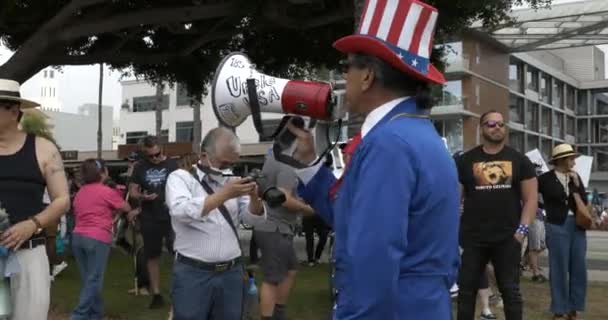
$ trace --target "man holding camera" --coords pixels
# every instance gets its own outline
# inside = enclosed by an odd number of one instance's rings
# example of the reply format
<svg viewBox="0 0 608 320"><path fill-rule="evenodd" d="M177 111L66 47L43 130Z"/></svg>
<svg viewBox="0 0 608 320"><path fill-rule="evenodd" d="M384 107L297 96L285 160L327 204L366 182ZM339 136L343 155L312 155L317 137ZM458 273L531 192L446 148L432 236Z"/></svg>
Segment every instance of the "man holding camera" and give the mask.
<svg viewBox="0 0 608 320"><path fill-rule="evenodd" d="M174 320L207 319L240 320L244 290L244 280L242 254L236 227L240 221L253 226L266 218L263 202L258 196L258 185L249 178L233 177L231 168L240 158L240 143L235 134L227 128L220 127L212 130L202 140L200 160L196 166L189 171L182 169L173 172L168 179L166 189L166 199L175 233L174 248L176 252L173 272L172 295Z"/></svg>
<svg viewBox="0 0 608 320"><path fill-rule="evenodd" d="M261 314L263 320L269 319L282 320L287 318L285 308L291 288L295 282L297 259L293 244L294 231L297 223L297 215L301 213L310 215L314 214L313 209L293 196L298 184L298 180L293 168L276 160L271 152L266 158L262 171L265 181L265 188L273 186L277 187L285 193L287 200L280 206L269 209L267 220L255 227L255 238L261 251L261 267L264 277L260 292L261 304Z"/></svg>

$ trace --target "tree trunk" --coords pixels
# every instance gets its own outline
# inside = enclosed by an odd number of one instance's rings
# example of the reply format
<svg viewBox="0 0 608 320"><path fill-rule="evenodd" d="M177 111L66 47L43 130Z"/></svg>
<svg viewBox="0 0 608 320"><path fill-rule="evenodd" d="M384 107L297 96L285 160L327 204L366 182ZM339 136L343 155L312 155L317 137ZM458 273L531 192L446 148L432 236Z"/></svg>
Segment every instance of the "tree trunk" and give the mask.
<svg viewBox="0 0 608 320"><path fill-rule="evenodd" d="M100 160L102 157L102 146L103 148L102 139L103 135L102 128L102 105L103 83L103 63L100 63L99 66L100 67L99 72L99 81L98 104L98 119L97 142L97 156Z"/></svg>
<svg viewBox="0 0 608 320"><path fill-rule="evenodd" d="M191 99L191 105L193 109L193 139L192 144L193 152L197 153L200 149L201 142L202 138L202 131L201 112L202 98L200 101L197 99Z"/></svg>
<svg viewBox="0 0 608 320"><path fill-rule="evenodd" d="M155 105L156 134L157 138L163 143L167 142L169 141L164 141L162 137L162 118L163 96L164 86L162 82L163 81L159 81L156 86L156 107Z"/></svg>

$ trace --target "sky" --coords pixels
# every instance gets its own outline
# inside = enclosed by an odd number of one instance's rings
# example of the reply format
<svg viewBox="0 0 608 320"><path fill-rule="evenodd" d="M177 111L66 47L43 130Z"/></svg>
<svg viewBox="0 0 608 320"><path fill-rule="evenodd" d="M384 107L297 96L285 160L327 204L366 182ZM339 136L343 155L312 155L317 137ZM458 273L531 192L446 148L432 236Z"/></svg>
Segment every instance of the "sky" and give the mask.
<svg viewBox="0 0 608 320"><path fill-rule="evenodd" d="M87 103L97 103L98 99L99 73L99 65L91 65L89 66L65 66L59 77L59 95L62 101L62 110L66 112L77 112L77 108L81 105ZM106 66L104 73L103 95L102 102L105 105L110 105L114 107L114 118L118 118L121 102L121 86L119 80L121 75L117 72L111 72ZM41 72L30 79L22 85L22 96L35 100L39 95L40 90ZM13 54L8 50L0 45L0 64L3 64ZM554 0L553 4L579 1L581 0ZM599 46L605 52L607 57L606 65L608 66L608 46Z"/></svg>

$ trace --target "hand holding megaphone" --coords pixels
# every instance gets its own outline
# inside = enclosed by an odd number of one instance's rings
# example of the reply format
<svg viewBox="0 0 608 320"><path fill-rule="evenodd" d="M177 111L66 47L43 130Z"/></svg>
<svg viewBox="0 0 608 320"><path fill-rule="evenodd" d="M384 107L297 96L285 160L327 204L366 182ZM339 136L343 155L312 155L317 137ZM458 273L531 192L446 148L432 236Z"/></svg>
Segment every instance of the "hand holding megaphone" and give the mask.
<svg viewBox="0 0 608 320"><path fill-rule="evenodd" d="M289 131L296 136L296 141L297 145L293 155L294 158L306 166L316 159L315 145L313 135L308 131L304 129L297 127L290 122L288 122L286 126Z"/></svg>

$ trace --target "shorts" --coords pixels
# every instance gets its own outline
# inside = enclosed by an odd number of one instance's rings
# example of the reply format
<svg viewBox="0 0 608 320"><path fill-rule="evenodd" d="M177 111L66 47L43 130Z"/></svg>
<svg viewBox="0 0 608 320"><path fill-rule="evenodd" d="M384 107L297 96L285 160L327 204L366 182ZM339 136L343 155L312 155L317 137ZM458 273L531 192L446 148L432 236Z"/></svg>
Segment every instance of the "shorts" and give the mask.
<svg viewBox="0 0 608 320"><path fill-rule="evenodd" d="M154 259L161 256L162 251L163 239L167 250L173 256L173 249L174 235L170 221L158 221L154 220L148 221L141 219L140 225L144 246L143 248L145 257L149 259Z"/></svg>
<svg viewBox="0 0 608 320"><path fill-rule="evenodd" d="M276 285L283 281L287 276L288 272L296 270L298 262L293 244L293 235L283 234L276 232L272 232L254 231L254 235L261 252L260 266L264 277L264 282Z"/></svg>
<svg viewBox="0 0 608 320"><path fill-rule="evenodd" d="M545 237L545 223L541 220L535 219L532 223L529 228L528 241L528 246L529 250L536 251L541 251L546 248Z"/></svg>

